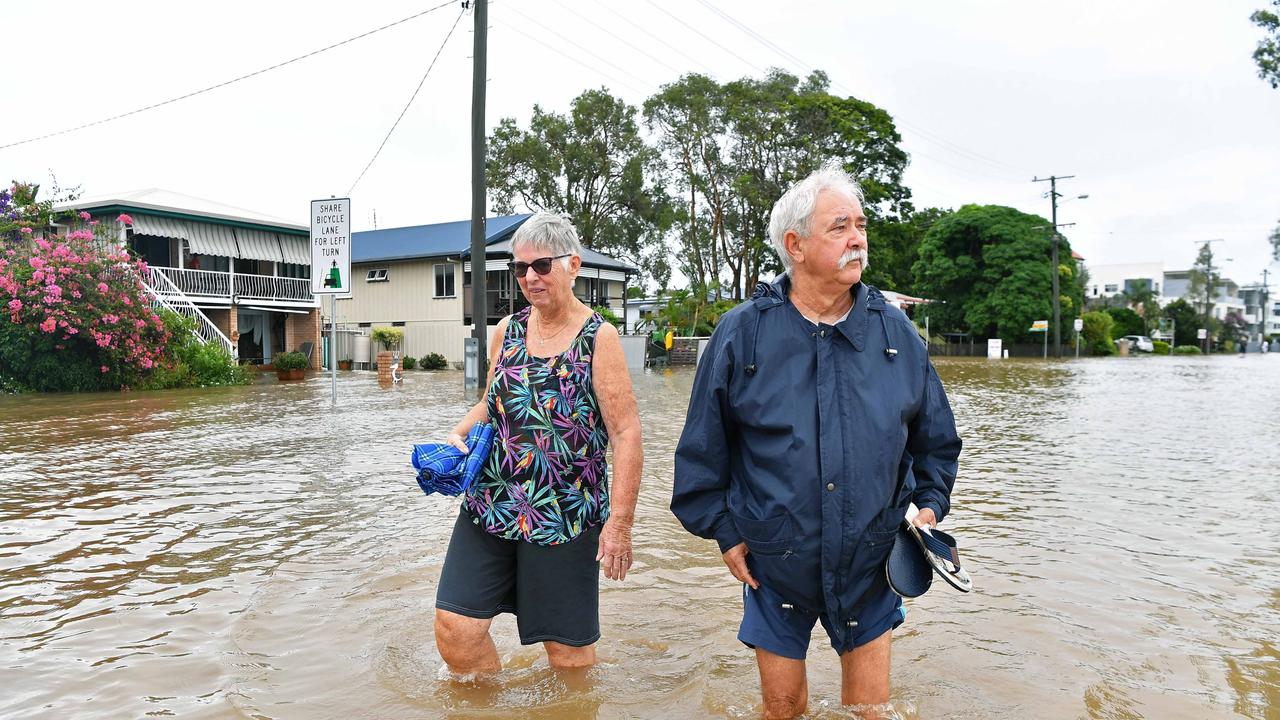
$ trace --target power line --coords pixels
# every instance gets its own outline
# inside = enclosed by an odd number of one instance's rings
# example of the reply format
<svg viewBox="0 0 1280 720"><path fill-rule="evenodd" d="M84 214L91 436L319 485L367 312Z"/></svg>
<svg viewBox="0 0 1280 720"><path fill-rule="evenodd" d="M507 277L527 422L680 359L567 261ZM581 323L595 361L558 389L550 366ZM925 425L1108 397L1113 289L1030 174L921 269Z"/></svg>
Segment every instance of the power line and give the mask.
<svg viewBox="0 0 1280 720"><path fill-rule="evenodd" d="M612 76L602 71L597 66L593 66L530 34L513 25L501 25L505 28L520 34L575 63L595 72L605 78L620 85L624 86L642 95L646 95L649 91L631 83Z"/></svg>
<svg viewBox="0 0 1280 720"><path fill-rule="evenodd" d="M715 6L707 0L698 0L701 4L734 26L742 32L774 52L784 59L810 71L814 67L788 51L784 50L768 39L731 15ZM954 144L941 137L907 121L899 116L898 123L940 146L968 159L984 162L991 166L998 166L1008 171L1025 172L1024 170L995 159L987 157ZM855 94L853 90L836 79L833 83L851 95ZM937 161L937 159L921 153L916 153L924 157Z"/></svg>
<svg viewBox="0 0 1280 720"><path fill-rule="evenodd" d="M377 158L383 148L414 101L459 22L465 13L465 8L457 17L435 54L411 96L370 160L352 184L346 194L350 196L359 182Z"/></svg>
<svg viewBox="0 0 1280 720"><path fill-rule="evenodd" d="M207 93L300 61L364 38L428 14L453 3L454 0L448 0L441 4L361 34L247 74L172 98L113 116L43 135L1 145L0 150L6 149L74 132L107 123Z"/></svg>
<svg viewBox="0 0 1280 720"><path fill-rule="evenodd" d="M607 4L599 4L594 6L608 11L620 19L641 31L674 52L680 55L691 62L700 66L709 73L713 72L709 66L694 58L689 55L676 46L668 42L663 38L644 27L633 20L622 15L612 8Z"/></svg>
<svg viewBox="0 0 1280 720"><path fill-rule="evenodd" d="M682 19L656 4L651 0L646 0L650 5L667 15L707 41L746 64L762 74L766 73L763 69L729 49L717 41L686 22Z"/></svg>
<svg viewBox="0 0 1280 720"><path fill-rule="evenodd" d="M588 23L639 53L652 60L656 63L665 67L673 73L679 75L681 71L650 53L642 47L634 44L606 27L581 14L577 14L578 19L582 20ZM574 12L574 10L566 6L558 0L552 0L559 6L570 12Z"/></svg>
<svg viewBox="0 0 1280 720"><path fill-rule="evenodd" d="M639 77L622 67L596 54L570 38L548 27L535 19L511 6L506 6L506 10L521 16L527 21L542 28L548 32L555 35L574 47L601 62L612 67L644 85L650 84L644 79Z"/></svg>

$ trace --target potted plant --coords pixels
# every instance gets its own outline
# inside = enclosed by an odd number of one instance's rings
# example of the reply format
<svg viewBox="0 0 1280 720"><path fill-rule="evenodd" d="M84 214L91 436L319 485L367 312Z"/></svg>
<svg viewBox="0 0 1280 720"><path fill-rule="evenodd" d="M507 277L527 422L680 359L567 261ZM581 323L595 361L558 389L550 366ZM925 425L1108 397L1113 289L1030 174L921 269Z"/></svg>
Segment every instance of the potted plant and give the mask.
<svg viewBox="0 0 1280 720"><path fill-rule="evenodd" d="M345 360L339 360L337 364L339 370L348 371L352 369L352 360L347 359Z"/></svg>
<svg viewBox="0 0 1280 720"><path fill-rule="evenodd" d="M404 331L397 327L378 327L372 329L371 336L372 341L381 344L385 350L393 352L398 349L404 337Z"/></svg>
<svg viewBox="0 0 1280 720"><path fill-rule="evenodd" d="M273 366L276 371L278 380L282 381L299 380L303 379L309 364L307 357L303 353L294 351L277 354L273 360Z"/></svg>

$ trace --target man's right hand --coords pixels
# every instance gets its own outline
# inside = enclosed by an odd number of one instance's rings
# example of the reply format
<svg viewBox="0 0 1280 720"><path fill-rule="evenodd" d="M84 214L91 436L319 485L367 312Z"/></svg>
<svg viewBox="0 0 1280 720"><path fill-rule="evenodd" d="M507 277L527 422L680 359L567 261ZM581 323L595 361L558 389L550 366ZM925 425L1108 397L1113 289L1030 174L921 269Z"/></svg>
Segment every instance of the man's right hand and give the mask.
<svg viewBox="0 0 1280 720"><path fill-rule="evenodd" d="M722 555L724 562L736 579L758 590L759 584L752 576L747 566L746 557L749 551L744 541L731 548Z"/></svg>

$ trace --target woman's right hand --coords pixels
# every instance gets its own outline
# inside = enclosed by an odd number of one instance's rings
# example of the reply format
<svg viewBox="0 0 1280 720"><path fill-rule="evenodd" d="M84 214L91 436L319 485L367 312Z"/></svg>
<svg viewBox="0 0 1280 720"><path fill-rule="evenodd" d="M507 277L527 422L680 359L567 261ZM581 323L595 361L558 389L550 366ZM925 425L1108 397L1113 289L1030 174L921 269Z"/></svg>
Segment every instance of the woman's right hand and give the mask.
<svg viewBox="0 0 1280 720"><path fill-rule="evenodd" d="M464 454L469 452L469 448L466 443L464 438L456 432L451 432L445 437L445 442L454 447L462 451Z"/></svg>

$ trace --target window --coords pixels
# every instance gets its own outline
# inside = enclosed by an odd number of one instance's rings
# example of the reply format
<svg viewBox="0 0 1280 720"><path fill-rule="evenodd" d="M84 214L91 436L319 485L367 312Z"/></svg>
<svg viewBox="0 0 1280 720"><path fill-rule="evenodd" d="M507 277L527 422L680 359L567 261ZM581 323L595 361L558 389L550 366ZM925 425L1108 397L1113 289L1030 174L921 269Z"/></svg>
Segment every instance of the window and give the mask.
<svg viewBox="0 0 1280 720"><path fill-rule="evenodd" d="M366 280L368 282L388 282L388 269L384 268L378 268L376 269L371 269L367 271Z"/></svg>
<svg viewBox="0 0 1280 720"><path fill-rule="evenodd" d="M440 298L451 297L455 297L455 272L452 264L434 264L434 274L435 286L434 297Z"/></svg>
<svg viewBox="0 0 1280 720"><path fill-rule="evenodd" d="M406 323L405 321L394 321L391 323L392 327L403 327L407 324Z"/></svg>
<svg viewBox="0 0 1280 720"><path fill-rule="evenodd" d="M1107 284L1104 288L1104 292L1109 293L1114 293L1118 292L1118 284Z"/></svg>
<svg viewBox="0 0 1280 720"><path fill-rule="evenodd" d="M279 276L284 277L298 279L306 279L310 277L310 266L306 265L290 263L282 263L278 265L279 271Z"/></svg>
<svg viewBox="0 0 1280 720"><path fill-rule="evenodd" d="M358 323L358 328L369 328L371 327L371 323L369 322L362 322Z"/></svg>

